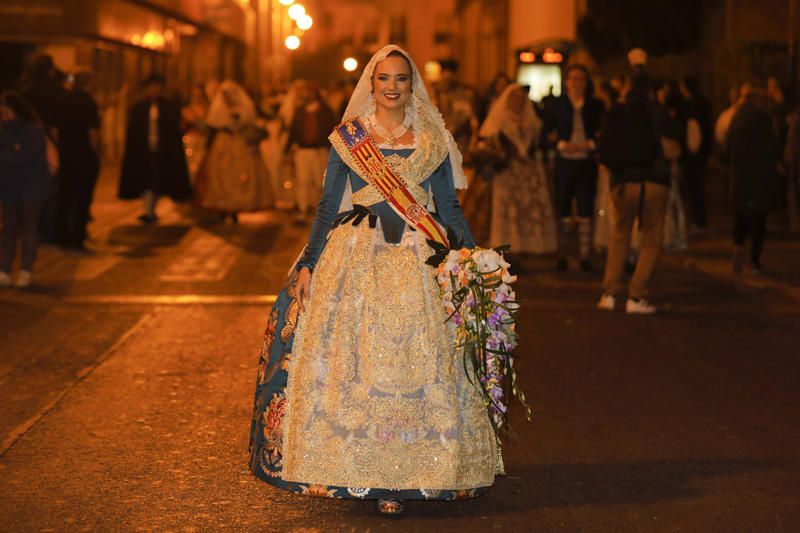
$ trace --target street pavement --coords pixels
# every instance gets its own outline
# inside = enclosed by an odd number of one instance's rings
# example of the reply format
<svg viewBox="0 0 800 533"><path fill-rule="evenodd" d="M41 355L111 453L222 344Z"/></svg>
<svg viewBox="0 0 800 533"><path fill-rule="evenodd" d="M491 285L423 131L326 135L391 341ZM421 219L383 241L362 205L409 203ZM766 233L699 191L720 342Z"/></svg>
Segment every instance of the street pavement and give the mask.
<svg viewBox="0 0 800 533"><path fill-rule="evenodd" d="M516 434L503 448L507 470L487 496L470 502L411 502L400 519L381 516L370 502L325 500L288 494L256 480L247 469L247 443L258 352L268 309L309 229L292 225L286 212L244 215L237 226L163 202L159 226L138 226L139 204L113 200L113 171L105 174L95 202L90 256L73 256L51 247L42 248L35 288L0 291L0 531L262 531L266 532L459 531L695 531L792 532L800 529L800 366L799 361L800 243L780 235L768 244L765 261L771 275L736 277L729 273L727 236L720 230L695 238L690 251L666 256L654 285L653 298L663 311L655 318L596 311L600 274L554 273L551 258L523 260L518 289L522 307L517 369L535 414L528 425L520 408L512 412L511 422Z"/></svg>

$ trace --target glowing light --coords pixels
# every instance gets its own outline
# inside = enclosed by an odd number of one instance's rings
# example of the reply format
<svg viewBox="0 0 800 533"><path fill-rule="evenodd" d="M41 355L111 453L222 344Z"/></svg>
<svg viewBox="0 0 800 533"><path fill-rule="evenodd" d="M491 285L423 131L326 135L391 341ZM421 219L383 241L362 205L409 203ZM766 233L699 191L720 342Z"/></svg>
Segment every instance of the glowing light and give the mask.
<svg viewBox="0 0 800 533"><path fill-rule="evenodd" d="M543 61L546 63L558 63L562 61L563 57L561 53L555 52L553 49L549 48L545 50L542 56Z"/></svg>
<svg viewBox="0 0 800 533"><path fill-rule="evenodd" d="M307 14L305 14L296 20L298 28L302 30L306 30L310 29L313 23L313 20L311 16Z"/></svg>
<svg viewBox="0 0 800 533"><path fill-rule="evenodd" d="M166 41L165 37L160 33L153 31L148 31L144 36L140 36L137 34L131 36L130 40L132 44L141 46L152 49L159 49L164 48Z"/></svg>
<svg viewBox="0 0 800 533"><path fill-rule="evenodd" d="M520 62L525 63L532 63L535 61L536 57L534 53L532 52L522 52L519 54L519 58Z"/></svg>
<svg viewBox="0 0 800 533"><path fill-rule="evenodd" d="M439 80L441 76L441 64L437 61L432 61L425 63L424 68L426 77L429 81L434 82Z"/></svg>
<svg viewBox="0 0 800 533"><path fill-rule="evenodd" d="M301 42L299 37L295 35L291 35L286 38L285 42L285 46L290 50L295 50L299 47Z"/></svg>
<svg viewBox="0 0 800 533"><path fill-rule="evenodd" d="M279 3L284 6L291 6L294 2L294 0L279 0Z"/></svg>
<svg viewBox="0 0 800 533"><path fill-rule="evenodd" d="M349 57L344 60L343 65L344 69L349 72L351 72L355 71L358 67L358 62L355 58Z"/></svg>
<svg viewBox="0 0 800 533"><path fill-rule="evenodd" d="M288 10L288 14L290 18L296 21L305 15L306 13L305 7L301 4L293 4Z"/></svg>
<svg viewBox="0 0 800 533"><path fill-rule="evenodd" d="M284 190L289 190L293 188L293 184L291 181L287 180L285 182L284 180L283 186Z"/></svg>

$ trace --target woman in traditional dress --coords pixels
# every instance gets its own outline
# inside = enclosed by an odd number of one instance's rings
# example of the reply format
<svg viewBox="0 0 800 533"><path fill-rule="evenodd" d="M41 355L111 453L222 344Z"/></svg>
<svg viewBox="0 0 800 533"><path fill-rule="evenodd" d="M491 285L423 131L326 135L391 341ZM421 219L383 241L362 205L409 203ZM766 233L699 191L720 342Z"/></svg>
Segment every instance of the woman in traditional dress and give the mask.
<svg viewBox="0 0 800 533"><path fill-rule="evenodd" d="M366 67L344 115L344 122L333 131L323 192L309 240L269 316L260 358L250 441L250 468L259 478L289 491L335 498L378 499L381 512L399 513L406 499L450 500L481 495L503 469L498 444L479 391L469 380L455 346L455 327L447 318L432 267L424 263L432 253L428 238L447 243L443 228L449 228L450 245L471 247L475 244L456 197L455 189L466 187L461 155L430 99L417 68L404 50L390 44L379 51Z"/></svg>
<svg viewBox="0 0 800 533"><path fill-rule="evenodd" d="M218 88L210 107L206 121L207 125L213 129L208 153L199 177L198 189L201 207L218 211L224 215L230 216L233 222L237 222L239 212L266 210L273 206L274 198L265 167L258 150L258 144L263 137L256 124L256 114L253 102L244 90L233 81L226 80Z"/></svg>
<svg viewBox="0 0 800 533"><path fill-rule="evenodd" d="M185 133L183 138L190 178L193 184L202 163L205 158L207 141L207 133L208 129L205 123L206 115L208 111L208 102L203 86L197 85L192 87L188 103L183 108L181 112Z"/></svg>
<svg viewBox="0 0 800 533"><path fill-rule="evenodd" d="M493 175L490 242L493 247L508 243L516 253L547 253L556 251L556 229L552 203L544 170L537 152L537 142L541 125L523 87L513 82L502 93L492 106L480 132L481 138L503 154L504 166Z"/></svg>

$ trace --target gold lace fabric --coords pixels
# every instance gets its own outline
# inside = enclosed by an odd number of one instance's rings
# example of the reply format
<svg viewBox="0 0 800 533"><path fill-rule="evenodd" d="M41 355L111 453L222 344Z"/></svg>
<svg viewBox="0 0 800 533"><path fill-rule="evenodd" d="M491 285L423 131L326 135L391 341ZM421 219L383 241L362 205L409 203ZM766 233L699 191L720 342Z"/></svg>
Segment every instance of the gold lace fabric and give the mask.
<svg viewBox="0 0 800 533"><path fill-rule="evenodd" d="M419 185L426 179L440 166L448 154L447 144L444 139L439 138L439 133L427 111L420 107L417 112L418 119L414 125L415 138L417 147L409 157L403 157L397 154L393 154L385 158L387 163L404 182L411 193L420 205L427 205L429 200L427 192ZM337 133L333 132L329 138L334 148L349 168L366 181L371 184L369 177L363 174L357 162ZM353 193L353 203L368 206L376 204L385 200L379 191L371 185ZM361 121L366 123L365 118Z"/></svg>
<svg viewBox="0 0 800 533"><path fill-rule="evenodd" d="M297 325L287 388L288 403L285 418L283 478L290 481L337 486L403 489L465 489L491 485L500 462L496 442L485 408L476 389L469 382L454 346L455 330L446 318L431 268L423 263L429 249L417 232L407 231L399 245L385 244L380 228L344 225L334 230L312 277L311 298Z"/></svg>

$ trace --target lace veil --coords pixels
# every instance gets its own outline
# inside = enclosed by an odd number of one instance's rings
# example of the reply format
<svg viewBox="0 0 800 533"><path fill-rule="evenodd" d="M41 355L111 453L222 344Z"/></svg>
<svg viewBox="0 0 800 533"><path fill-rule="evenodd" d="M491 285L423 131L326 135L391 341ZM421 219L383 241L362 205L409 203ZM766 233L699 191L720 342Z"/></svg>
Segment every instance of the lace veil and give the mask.
<svg viewBox="0 0 800 533"><path fill-rule="evenodd" d="M213 128L228 128L233 129L239 125L255 122L256 118L255 106L252 100L244 89L233 80L225 80L217 89L209 109L206 120L207 124ZM233 114L238 114L238 122L234 119Z"/></svg>
<svg viewBox="0 0 800 533"><path fill-rule="evenodd" d="M541 122L535 113L531 104L527 100L521 114L513 113L508 107L508 99L512 92L522 88L518 83L510 83L492 105L486 118L479 131L480 138L494 138L501 132L514 144L521 155L527 153L531 142L538 137L541 127Z"/></svg>
<svg viewBox="0 0 800 533"><path fill-rule="evenodd" d="M463 158L451 133L446 129L443 117L431 100L419 71L409 53L395 45L387 45L380 49L371 59L364 69L362 74L345 111L342 120L347 121L359 116L365 117L375 112L376 105L372 90L372 74L377 64L385 59L391 52L396 51L401 53L408 59L412 69L412 95L405 111L411 115L414 131L420 131L424 127L431 127L438 131L430 132L434 138L441 138L446 141L453 172L454 182L456 189L467 189L467 182L463 169Z"/></svg>

